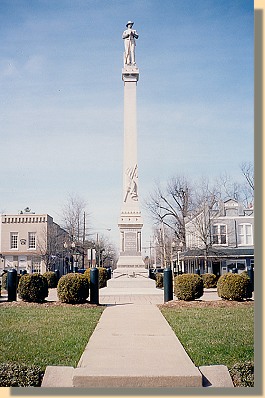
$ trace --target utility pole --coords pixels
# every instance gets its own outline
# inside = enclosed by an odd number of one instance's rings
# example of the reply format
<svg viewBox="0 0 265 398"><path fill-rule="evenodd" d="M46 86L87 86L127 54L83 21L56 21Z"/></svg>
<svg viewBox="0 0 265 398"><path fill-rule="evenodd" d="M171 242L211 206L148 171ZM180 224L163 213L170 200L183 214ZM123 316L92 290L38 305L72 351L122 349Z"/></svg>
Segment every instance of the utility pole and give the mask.
<svg viewBox="0 0 265 398"><path fill-rule="evenodd" d="M83 217L83 229L82 246L82 267L84 270L85 262L85 248L84 250L85 243L85 239L86 223L85 217L86 215L84 210Z"/></svg>

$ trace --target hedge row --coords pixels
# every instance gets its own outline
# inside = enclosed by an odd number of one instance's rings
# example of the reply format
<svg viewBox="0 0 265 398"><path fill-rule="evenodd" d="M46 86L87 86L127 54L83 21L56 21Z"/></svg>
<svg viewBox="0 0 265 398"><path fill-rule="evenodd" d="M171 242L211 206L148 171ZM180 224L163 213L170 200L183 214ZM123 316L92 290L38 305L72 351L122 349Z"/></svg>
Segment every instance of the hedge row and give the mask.
<svg viewBox="0 0 265 398"><path fill-rule="evenodd" d="M229 370L230 375L232 379L233 383L235 387L254 387L254 362L252 361L248 361L243 363L238 363L234 365Z"/></svg>
<svg viewBox="0 0 265 398"><path fill-rule="evenodd" d="M251 298L253 290L250 279L246 271L240 274L227 273L223 275L218 279L212 274L205 274L201 276L189 273L180 275L174 278L174 291L175 295L179 300L190 301L198 299L203 295L204 287L208 288L217 286L217 290L218 296L225 300L242 301L242 300ZM163 276L158 276L159 274L157 276L157 287L163 287Z"/></svg>
<svg viewBox="0 0 265 398"><path fill-rule="evenodd" d="M18 295L23 301L43 303L48 294L48 288L53 288L57 286L57 291L58 297L61 302L75 304L84 303L89 296L90 276L90 269L87 269L84 274L75 273L71 273L63 276L58 280L55 272L48 271L42 275L35 273L22 275L18 284ZM99 288L105 287L107 284L107 271L104 267L99 267Z"/></svg>
<svg viewBox="0 0 265 398"><path fill-rule="evenodd" d="M48 295L48 288L57 286L57 280L55 272L47 272L42 275L38 273L19 275L18 291L18 295L23 301L36 302L43 302ZM58 283L57 290L58 296L60 301L73 304L78 303L84 303L89 296L90 274L90 269L87 269L84 274L73 273L62 276ZM182 274L174 278L174 293L178 299L187 301L199 299L203 294L203 289L216 286L216 277L212 274L205 274L201 276L194 274ZM240 274L227 273L221 276L217 283L217 292L219 297L226 300L232 300L239 301L252 297L252 287L248 273L244 272ZM104 267L99 267L99 288L105 287L107 283L107 271ZM159 289L163 287L163 274L157 272L156 277L156 285Z"/></svg>
<svg viewBox="0 0 265 398"><path fill-rule="evenodd" d="M43 376L43 372L40 367L33 365L26 365L14 363L2 363L0 366L0 387L40 387Z"/></svg>

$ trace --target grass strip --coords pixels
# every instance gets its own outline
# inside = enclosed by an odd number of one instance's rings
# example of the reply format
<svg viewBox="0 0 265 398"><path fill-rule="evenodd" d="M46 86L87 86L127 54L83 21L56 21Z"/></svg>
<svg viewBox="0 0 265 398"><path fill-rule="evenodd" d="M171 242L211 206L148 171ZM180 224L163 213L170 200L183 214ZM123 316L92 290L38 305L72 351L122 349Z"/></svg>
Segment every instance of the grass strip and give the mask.
<svg viewBox="0 0 265 398"><path fill-rule="evenodd" d="M230 368L237 363L254 360L254 307L240 308L221 308L161 308L161 311L196 366L219 364L223 364Z"/></svg>
<svg viewBox="0 0 265 398"><path fill-rule="evenodd" d="M0 358L0 363L14 362L21 364L35 365L39 366L44 370L47 365L60 365L76 367L88 341L96 326L103 311L104 307L98 307L84 308L72 306L54 306L37 305L33 306L28 306L0 307L1 319L0 339L1 343Z"/></svg>

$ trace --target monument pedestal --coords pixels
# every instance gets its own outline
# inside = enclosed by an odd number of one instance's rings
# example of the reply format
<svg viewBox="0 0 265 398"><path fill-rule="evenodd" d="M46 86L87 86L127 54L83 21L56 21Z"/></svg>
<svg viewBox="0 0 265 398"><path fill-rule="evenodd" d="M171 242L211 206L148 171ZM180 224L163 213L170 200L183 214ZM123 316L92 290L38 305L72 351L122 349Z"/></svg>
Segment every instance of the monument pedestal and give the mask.
<svg viewBox="0 0 265 398"><path fill-rule="evenodd" d="M143 225L140 211L137 208L133 209L128 207L125 211L125 209L121 212L121 216L118 225L120 230L121 236L120 234L121 239L120 246L121 249L119 259L117 263L117 268L114 272L114 278L123 275L127 275L136 277L139 275L148 275L141 253L141 230Z"/></svg>

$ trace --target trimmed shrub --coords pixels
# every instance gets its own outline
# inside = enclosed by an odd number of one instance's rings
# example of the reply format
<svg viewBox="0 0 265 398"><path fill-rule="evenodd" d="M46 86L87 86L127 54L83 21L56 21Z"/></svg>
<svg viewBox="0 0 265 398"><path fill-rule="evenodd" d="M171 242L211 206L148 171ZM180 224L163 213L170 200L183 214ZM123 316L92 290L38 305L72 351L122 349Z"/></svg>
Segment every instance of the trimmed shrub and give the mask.
<svg viewBox="0 0 265 398"><path fill-rule="evenodd" d="M242 301L246 296L250 280L246 277L239 274L229 273L227 273L222 275L219 279L217 283L217 290L218 296L222 298L222 299L236 301Z"/></svg>
<svg viewBox="0 0 265 398"><path fill-rule="evenodd" d="M59 281L57 287L57 291L58 297L61 302L72 304L76 304L85 303L89 295L89 282L87 277L82 274L74 273L69 273L69 274L62 276Z"/></svg>
<svg viewBox="0 0 265 398"><path fill-rule="evenodd" d="M203 280L204 288L216 288L217 286L217 278L215 274L209 273L204 273L206 274L202 274L201 276Z"/></svg>
<svg viewBox="0 0 265 398"><path fill-rule="evenodd" d="M247 362L235 364L232 368L228 369L231 376L233 383L235 387L254 387L254 362L250 361Z"/></svg>
<svg viewBox="0 0 265 398"><path fill-rule="evenodd" d="M99 271L99 288L102 288L107 286L107 272L106 268L102 267L97 267ZM90 283L90 269L92 268L88 268L84 273L84 275L88 280Z"/></svg>
<svg viewBox="0 0 265 398"><path fill-rule="evenodd" d="M7 290L7 284L8 272L5 271L2 276L2 288L5 290ZM17 286L18 286L21 275L22 274L17 274Z"/></svg>
<svg viewBox="0 0 265 398"><path fill-rule="evenodd" d="M156 287L159 288L163 288L163 273L156 273L155 275L156 283Z"/></svg>
<svg viewBox="0 0 265 398"><path fill-rule="evenodd" d="M27 365L12 363L2 363L0 366L0 387L40 387L42 382L43 374L42 370L39 366L31 365Z"/></svg>
<svg viewBox="0 0 265 398"><path fill-rule="evenodd" d="M48 283L46 278L41 275L37 273L31 274L25 274L21 276L18 286L18 297L24 301L31 302L35 302L42 303L48 295Z"/></svg>
<svg viewBox="0 0 265 398"><path fill-rule="evenodd" d="M4 272L2 276L2 288L5 290L7 290L7 272Z"/></svg>
<svg viewBox="0 0 265 398"><path fill-rule="evenodd" d="M247 280L246 286L245 297L247 299L252 298L253 289L252 286L250 278L247 272L248 271L243 271L240 275L241 277L245 277Z"/></svg>
<svg viewBox="0 0 265 398"><path fill-rule="evenodd" d="M44 273L43 274L43 278L44 276L47 280L48 284L48 288L56 288L58 282L56 273L52 271L48 271Z"/></svg>
<svg viewBox="0 0 265 398"><path fill-rule="evenodd" d="M203 280L200 275L194 274L183 274L176 277L175 276L174 283L174 292L176 296L179 300L190 301L200 298L203 294Z"/></svg>
<svg viewBox="0 0 265 398"><path fill-rule="evenodd" d="M18 287L20 279L21 279L22 274L17 274L17 287Z"/></svg>

